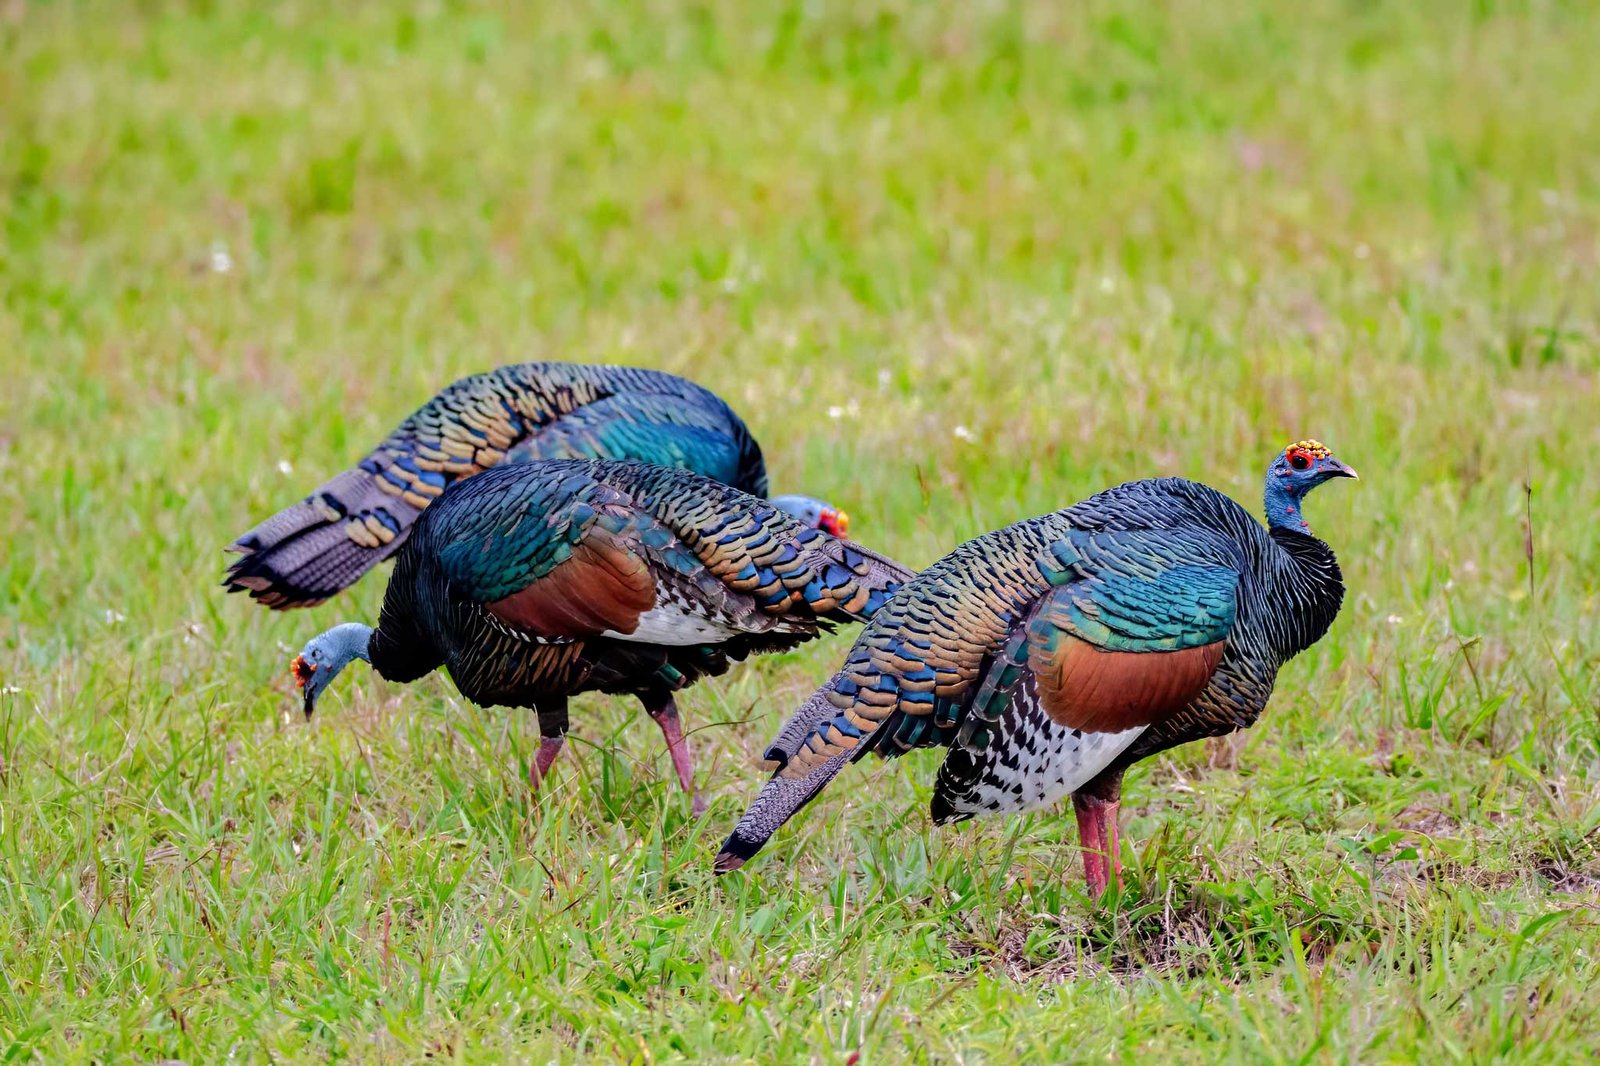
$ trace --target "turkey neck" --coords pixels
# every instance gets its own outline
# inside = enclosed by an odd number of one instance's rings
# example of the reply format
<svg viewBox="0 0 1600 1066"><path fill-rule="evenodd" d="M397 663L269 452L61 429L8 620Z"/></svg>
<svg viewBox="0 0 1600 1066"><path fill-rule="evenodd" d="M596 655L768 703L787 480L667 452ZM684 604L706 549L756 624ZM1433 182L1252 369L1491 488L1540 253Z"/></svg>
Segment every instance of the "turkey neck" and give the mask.
<svg viewBox="0 0 1600 1066"><path fill-rule="evenodd" d="M386 680L399 683L414 681L430 672L440 664L437 654L431 648L396 639L395 634L381 624L373 633L368 646L368 659L373 669Z"/></svg>
<svg viewBox="0 0 1600 1066"><path fill-rule="evenodd" d="M416 680L442 665L444 660L440 650L419 623L420 602L417 593L415 553L410 539L400 552L380 613L379 622L369 641L368 652L370 666L384 679L402 683Z"/></svg>
<svg viewBox="0 0 1600 1066"><path fill-rule="evenodd" d="M1272 614L1282 624L1275 643L1285 661L1310 647L1326 633L1340 609L1344 591L1342 575L1336 556L1328 544L1310 533L1275 525L1268 531L1271 539L1283 551L1276 553L1274 583L1292 609Z"/></svg>

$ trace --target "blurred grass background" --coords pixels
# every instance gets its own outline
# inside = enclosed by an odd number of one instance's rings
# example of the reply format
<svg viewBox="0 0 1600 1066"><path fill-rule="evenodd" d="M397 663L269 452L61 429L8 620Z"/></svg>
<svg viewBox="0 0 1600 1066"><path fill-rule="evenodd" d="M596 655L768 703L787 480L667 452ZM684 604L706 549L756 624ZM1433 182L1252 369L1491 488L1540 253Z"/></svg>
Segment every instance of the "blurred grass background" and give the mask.
<svg viewBox="0 0 1600 1066"><path fill-rule="evenodd" d="M1600 851L1600 286L1600 24L1591 5L1552 2L1048 3L86 4L0 3L0 991L5 1058L355 1059L890 1060L1590 1060L1600 1049ZM334 620L375 618L382 577L315 611L274 616L218 589L223 543L347 465L447 380L511 360L636 362L688 375L728 397L765 444L776 490L811 490L849 509L858 539L922 566L965 538L1135 476L1183 473L1256 505L1265 464L1291 438L1320 436L1365 479L1318 493L1311 519L1340 552L1351 593L1329 638L1284 670L1272 708L1249 734L1175 752L1130 774L1124 818L1129 890L1107 910L1081 899L1071 820L1054 813L934 832L925 813L935 756L855 768L742 874L714 881L708 858L760 780L752 762L782 716L842 656L848 633L700 686L682 702L715 803L694 824L653 729L628 702L588 696L574 706L576 753L538 803L522 787L537 731L531 715L465 706L441 676L402 690L354 669L310 726L299 719L284 666L293 647Z"/></svg>

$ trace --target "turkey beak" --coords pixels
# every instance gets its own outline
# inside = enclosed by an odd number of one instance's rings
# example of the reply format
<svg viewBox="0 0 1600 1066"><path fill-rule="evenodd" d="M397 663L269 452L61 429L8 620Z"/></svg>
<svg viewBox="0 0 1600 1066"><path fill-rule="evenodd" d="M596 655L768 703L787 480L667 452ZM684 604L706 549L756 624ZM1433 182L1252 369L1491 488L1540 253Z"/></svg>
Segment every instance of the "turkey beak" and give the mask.
<svg viewBox="0 0 1600 1066"><path fill-rule="evenodd" d="M1352 479L1359 480L1359 475L1355 469L1336 459L1330 459L1330 475L1337 477L1347 477Z"/></svg>
<svg viewBox="0 0 1600 1066"><path fill-rule="evenodd" d="M312 716L317 692L316 686L311 683L316 670L316 665L306 661L303 656L297 656L290 665L297 687L302 691L304 714L308 721Z"/></svg>

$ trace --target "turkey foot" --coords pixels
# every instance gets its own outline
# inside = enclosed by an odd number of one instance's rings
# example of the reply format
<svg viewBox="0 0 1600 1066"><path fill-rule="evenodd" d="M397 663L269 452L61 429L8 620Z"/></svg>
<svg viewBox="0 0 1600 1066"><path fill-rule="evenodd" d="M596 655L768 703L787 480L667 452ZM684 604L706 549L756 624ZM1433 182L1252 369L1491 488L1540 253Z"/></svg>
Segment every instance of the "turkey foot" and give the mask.
<svg viewBox="0 0 1600 1066"><path fill-rule="evenodd" d="M1121 799L1109 800L1081 791L1073 795L1087 884L1091 898L1098 899L1104 896L1113 877L1120 891L1122 885L1118 820Z"/></svg>
<svg viewBox="0 0 1600 1066"><path fill-rule="evenodd" d="M564 746L564 736L545 736L541 738L539 749L529 771L529 789L536 794Z"/></svg>
<svg viewBox="0 0 1600 1066"><path fill-rule="evenodd" d="M668 696L654 706L646 702L646 711L660 728L683 790L690 795L692 813L697 817L705 812L707 803L694 787L693 759L682 731L680 718L672 698Z"/></svg>

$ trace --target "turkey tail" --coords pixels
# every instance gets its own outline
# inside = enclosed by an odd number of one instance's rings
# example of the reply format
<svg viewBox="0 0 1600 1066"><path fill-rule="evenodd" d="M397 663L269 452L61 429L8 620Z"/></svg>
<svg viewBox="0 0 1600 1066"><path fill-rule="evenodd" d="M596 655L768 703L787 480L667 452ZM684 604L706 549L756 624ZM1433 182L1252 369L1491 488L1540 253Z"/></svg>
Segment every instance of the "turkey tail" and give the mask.
<svg viewBox="0 0 1600 1066"><path fill-rule="evenodd" d="M829 698L833 685L831 681L797 710L767 750L766 757L780 764L724 843L715 860L715 871L720 874L737 869L758 852L778 829L821 791L856 753L854 746L840 746L799 774L790 775L784 772L795 755L793 750L821 724L839 713Z"/></svg>
<svg viewBox="0 0 1600 1066"><path fill-rule="evenodd" d="M842 673L816 692L793 713L762 757L777 767L716 857L715 870L721 874L738 868L761 849L772 835L830 782L850 759L857 754L863 736L833 701ZM841 613L864 622L877 612L898 589L916 577L916 572L893 560L850 541L832 541L823 552L850 575L824 572L823 580L843 587L853 574L857 594Z"/></svg>
<svg viewBox="0 0 1600 1066"><path fill-rule="evenodd" d="M421 511L379 486L379 476L363 464L336 476L301 502L275 514L241 536L227 550L243 556L229 567L223 583L229 592L249 590L251 597L276 610L314 606L353 584L362 575L397 550Z"/></svg>
<svg viewBox="0 0 1600 1066"><path fill-rule="evenodd" d="M531 374L539 364L521 364L462 379L451 384L410 415L360 464L334 477L300 503L273 516L237 539L227 550L244 555L226 572L224 584L229 591L250 590L251 597L276 610L312 606L339 592L400 547L422 510L453 481L501 463L509 449L526 435L530 420L514 406L513 400L531 398L522 377Z"/></svg>
<svg viewBox="0 0 1600 1066"><path fill-rule="evenodd" d="M784 724L777 735L763 752L764 769L776 771L784 768L817 726L837 715L838 711L826 697L826 693L834 685L831 679L821 692L815 694L799 707Z"/></svg>

